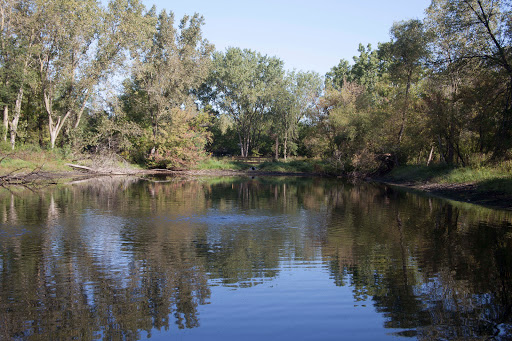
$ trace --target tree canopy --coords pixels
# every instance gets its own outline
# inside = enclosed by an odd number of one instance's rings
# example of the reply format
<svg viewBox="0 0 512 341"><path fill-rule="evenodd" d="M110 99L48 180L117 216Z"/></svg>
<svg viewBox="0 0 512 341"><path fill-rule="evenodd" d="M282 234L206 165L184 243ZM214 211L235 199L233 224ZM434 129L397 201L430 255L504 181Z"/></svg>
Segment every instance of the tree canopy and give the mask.
<svg viewBox="0 0 512 341"><path fill-rule="evenodd" d="M264 55L257 51L233 47L218 52L203 34L204 17L197 13L177 19L172 12L145 8L139 0L112 0L105 6L94 0L2 0L0 10L0 107L4 116L0 135L8 149L14 149L24 144L36 143L45 148L66 148L76 153L114 152L151 167L184 168L207 155L262 155L287 158L294 155L326 158L339 170L373 172L401 164L436 162L463 165L510 160L512 144L512 3L508 0L433 0L426 10L427 18L398 21L390 29L390 39L375 46L359 44L358 54L350 62L343 59L323 77L312 71L286 70L280 57Z"/></svg>

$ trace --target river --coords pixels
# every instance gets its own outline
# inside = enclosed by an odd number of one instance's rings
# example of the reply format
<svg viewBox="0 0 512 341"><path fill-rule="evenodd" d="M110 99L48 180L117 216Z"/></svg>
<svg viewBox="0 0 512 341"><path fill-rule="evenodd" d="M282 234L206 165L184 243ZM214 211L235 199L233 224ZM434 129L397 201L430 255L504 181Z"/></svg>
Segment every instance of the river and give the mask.
<svg viewBox="0 0 512 341"><path fill-rule="evenodd" d="M0 340L139 340L368 340L512 340L512 213L424 196L379 184L363 183L353 184L334 179L290 177L222 178L168 178L107 177L33 189L18 187L0 188Z"/></svg>

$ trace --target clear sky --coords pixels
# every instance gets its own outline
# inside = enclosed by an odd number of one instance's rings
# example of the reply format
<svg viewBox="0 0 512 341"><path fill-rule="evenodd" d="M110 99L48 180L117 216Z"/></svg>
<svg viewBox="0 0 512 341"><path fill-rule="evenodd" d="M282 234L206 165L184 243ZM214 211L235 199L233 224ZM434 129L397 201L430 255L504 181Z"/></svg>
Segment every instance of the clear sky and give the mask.
<svg viewBox="0 0 512 341"><path fill-rule="evenodd" d="M204 37L216 46L216 49L222 51L231 46L251 49L272 56L276 56L283 60L287 69L312 70L324 75L343 58L352 62L352 57L357 54L359 42L366 46L370 42L375 49L378 42L390 41L389 30L394 22L410 19L422 19L431 0L274 0L182 0L178 1L160 0L142 0L148 9L155 4L159 13L163 9L174 12L178 21L184 14L199 13L205 17Z"/></svg>

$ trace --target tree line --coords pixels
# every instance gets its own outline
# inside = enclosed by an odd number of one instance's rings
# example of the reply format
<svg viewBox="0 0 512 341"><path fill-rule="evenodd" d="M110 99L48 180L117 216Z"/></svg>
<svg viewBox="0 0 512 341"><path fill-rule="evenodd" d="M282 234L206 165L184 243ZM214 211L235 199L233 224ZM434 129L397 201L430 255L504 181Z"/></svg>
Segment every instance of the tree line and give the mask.
<svg viewBox="0 0 512 341"><path fill-rule="evenodd" d="M423 20L414 19L395 23L390 30L390 41L379 44L376 49L361 44L353 62L342 60L323 77L312 71L286 71L282 60L252 50L233 47L218 52L203 35L204 18L198 14L176 19L172 13L145 8L139 0L112 0L105 6L94 0L0 0L0 107L3 112L1 135L5 149L15 149L24 144L36 144L51 149L58 147L78 153L112 152L147 166L173 168L188 166L206 155L272 155L277 159L296 155L327 158L344 171L369 171L403 164L440 162L448 164L471 165L484 161L501 161L509 158L512 145L512 62L511 58L512 12L510 0L433 0Z"/></svg>

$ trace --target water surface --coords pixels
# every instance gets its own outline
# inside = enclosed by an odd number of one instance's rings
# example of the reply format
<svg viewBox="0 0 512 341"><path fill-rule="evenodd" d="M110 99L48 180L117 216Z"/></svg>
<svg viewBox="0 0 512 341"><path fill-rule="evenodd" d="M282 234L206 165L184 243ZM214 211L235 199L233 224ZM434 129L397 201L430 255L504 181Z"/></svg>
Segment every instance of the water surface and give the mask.
<svg viewBox="0 0 512 341"><path fill-rule="evenodd" d="M179 179L103 178L43 189L0 188L0 340L136 339L173 340L392 340L406 339L439 340L512 340L512 220L511 213L444 201L373 184L350 184L332 179L288 178L213 178Z"/></svg>

